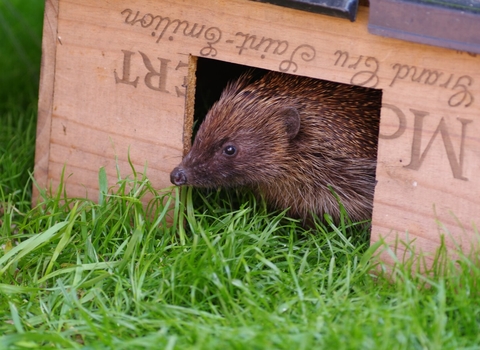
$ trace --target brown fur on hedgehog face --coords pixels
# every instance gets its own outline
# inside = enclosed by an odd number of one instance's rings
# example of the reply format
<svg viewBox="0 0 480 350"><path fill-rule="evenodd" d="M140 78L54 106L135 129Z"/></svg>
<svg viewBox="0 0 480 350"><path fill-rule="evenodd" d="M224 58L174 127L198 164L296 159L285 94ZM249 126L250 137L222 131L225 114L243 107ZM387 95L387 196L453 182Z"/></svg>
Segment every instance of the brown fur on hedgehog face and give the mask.
<svg viewBox="0 0 480 350"><path fill-rule="evenodd" d="M295 137L300 126L300 118L295 108L286 107L280 104L271 106L259 112L259 106L266 107L258 101L258 95L245 86L250 76L245 76L227 88L219 100L211 109L200 127L191 150L184 159L180 166L186 173L186 184L201 187L226 187L256 185L264 181L271 181L277 176L281 176L282 170L277 168L279 158L286 159L290 158L289 149L291 138Z"/></svg>
<svg viewBox="0 0 480 350"><path fill-rule="evenodd" d="M250 83L251 77L247 75L227 87L218 101L208 113L198 132L191 150L179 166L172 171L171 180L173 184L201 187L221 187L244 186L252 188L261 194L272 207L280 209L290 208L290 215L305 218L313 212L321 217L326 211L336 219L339 215L338 204L330 189L335 191L353 219L368 219L371 214L375 177L376 155L376 143L379 113L375 104L369 100L370 95L365 89L271 72L259 80Z"/></svg>

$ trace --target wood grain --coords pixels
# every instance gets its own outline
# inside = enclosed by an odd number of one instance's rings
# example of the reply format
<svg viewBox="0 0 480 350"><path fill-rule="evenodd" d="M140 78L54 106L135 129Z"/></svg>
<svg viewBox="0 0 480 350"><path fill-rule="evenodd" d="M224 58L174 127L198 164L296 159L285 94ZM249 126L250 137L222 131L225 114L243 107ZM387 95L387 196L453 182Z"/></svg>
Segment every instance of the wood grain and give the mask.
<svg viewBox="0 0 480 350"><path fill-rule="evenodd" d="M83 0L60 0L46 3L58 12L58 39L54 40L53 30L46 29L44 39L44 62L42 71L41 106L35 175L40 185L57 184L64 163L69 176L67 186L70 195L97 198L97 171L103 165L113 182L116 159L123 174L129 174L128 156L140 170L148 163L147 175L157 188L170 186L169 173L179 162L189 141L190 129L185 130L186 112L186 85L195 81L188 77L190 56L209 58L289 73L376 88L383 91L376 188L373 217L372 242L383 238L392 245L397 239L414 239L417 246L426 252L432 252L439 244L443 234L449 247L455 247L454 240L466 248L473 242L480 218L480 56L370 35L367 30L368 9L361 7L355 24L331 17L254 2L197 0L171 1L136 0L131 1ZM46 19L57 13L47 8ZM400 246L397 253L401 256L405 250Z"/></svg>

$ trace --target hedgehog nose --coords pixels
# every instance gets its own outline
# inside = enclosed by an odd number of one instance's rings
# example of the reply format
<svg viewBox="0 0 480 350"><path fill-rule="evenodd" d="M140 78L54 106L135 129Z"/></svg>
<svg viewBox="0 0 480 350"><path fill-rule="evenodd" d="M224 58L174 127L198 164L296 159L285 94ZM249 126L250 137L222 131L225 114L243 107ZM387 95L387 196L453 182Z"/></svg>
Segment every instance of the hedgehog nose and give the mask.
<svg viewBox="0 0 480 350"><path fill-rule="evenodd" d="M183 169L179 168L181 167L178 167L174 168L170 175L170 179L172 184L174 184L178 186L183 185L187 183L187 178L186 174Z"/></svg>

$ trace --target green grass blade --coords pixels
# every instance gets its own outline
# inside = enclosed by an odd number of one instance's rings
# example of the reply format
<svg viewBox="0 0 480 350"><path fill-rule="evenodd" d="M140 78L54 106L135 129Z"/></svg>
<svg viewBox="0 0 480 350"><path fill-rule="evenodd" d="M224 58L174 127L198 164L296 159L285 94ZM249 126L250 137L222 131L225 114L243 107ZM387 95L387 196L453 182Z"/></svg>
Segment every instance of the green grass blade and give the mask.
<svg viewBox="0 0 480 350"><path fill-rule="evenodd" d="M68 225L68 222L61 222L54 225L43 232L33 236L28 239L23 241L13 248L2 257L0 259L0 266L4 265L0 272L2 274L7 270L10 265L16 261L20 260L21 258L35 250L35 249L41 245L48 243L50 239L59 233L61 229Z"/></svg>

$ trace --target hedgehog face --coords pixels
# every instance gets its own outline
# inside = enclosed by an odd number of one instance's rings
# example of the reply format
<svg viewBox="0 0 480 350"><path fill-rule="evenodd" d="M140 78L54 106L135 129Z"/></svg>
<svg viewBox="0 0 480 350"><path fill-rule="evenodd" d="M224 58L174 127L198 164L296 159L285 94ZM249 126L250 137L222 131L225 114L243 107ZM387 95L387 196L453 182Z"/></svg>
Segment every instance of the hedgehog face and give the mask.
<svg viewBox="0 0 480 350"><path fill-rule="evenodd" d="M202 137L202 133L199 132L192 148L179 166L172 171L171 176L172 183L179 185L189 185L197 187L208 187L210 188L243 186L253 182L258 182L258 175L261 171L263 155L265 148L261 145L256 145L252 146L252 141L248 136L238 137L233 136L222 138L215 140L208 140Z"/></svg>
<svg viewBox="0 0 480 350"><path fill-rule="evenodd" d="M216 109L213 108L199 129L192 148L179 166L171 172L171 183L178 185L190 185L198 187L229 187L255 185L273 181L283 171L278 165L288 163L290 141L298 132L300 125L300 121L297 110L290 108L286 108L264 115L262 119L239 110L235 110L235 115L231 114L227 117L216 113Z"/></svg>
<svg viewBox="0 0 480 350"><path fill-rule="evenodd" d="M171 172L171 183L178 185L190 185L198 187L227 187L257 185L274 182L285 171L285 167L292 159L291 141L296 137L300 129L300 116L297 108L288 104L283 98L276 98L275 95L266 94L264 83L250 84L250 78L247 74L227 87L218 101L213 105L199 129L193 145L190 151L179 166Z"/></svg>

